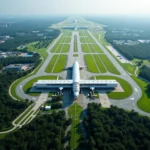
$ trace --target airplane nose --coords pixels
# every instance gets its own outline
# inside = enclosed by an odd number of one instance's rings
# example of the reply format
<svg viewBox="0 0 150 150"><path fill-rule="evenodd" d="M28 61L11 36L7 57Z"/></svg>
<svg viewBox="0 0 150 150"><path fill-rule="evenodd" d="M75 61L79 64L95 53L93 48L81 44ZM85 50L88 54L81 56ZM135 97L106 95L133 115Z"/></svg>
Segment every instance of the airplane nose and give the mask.
<svg viewBox="0 0 150 150"><path fill-rule="evenodd" d="M78 98L79 94L79 92L74 92L74 98Z"/></svg>

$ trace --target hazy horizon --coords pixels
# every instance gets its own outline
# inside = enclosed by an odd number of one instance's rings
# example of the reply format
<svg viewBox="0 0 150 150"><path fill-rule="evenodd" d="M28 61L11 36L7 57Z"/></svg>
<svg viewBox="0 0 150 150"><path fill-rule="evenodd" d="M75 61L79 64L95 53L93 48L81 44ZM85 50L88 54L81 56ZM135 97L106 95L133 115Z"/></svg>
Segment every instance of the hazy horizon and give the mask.
<svg viewBox="0 0 150 150"><path fill-rule="evenodd" d="M69 15L128 15L141 16L150 15L150 11L149 7L150 5L150 1L148 0L139 1L135 0L129 1L131 0L104 0L106 1L98 0L87 0L89 1L84 0L80 1L81 0L54 0L56 1L48 0L42 0L44 1L36 0L28 0L24 1L16 0L11 1L7 0L1 0L0 11L1 16L12 15L34 15L34 16L38 15L42 16L44 15L48 16Z"/></svg>

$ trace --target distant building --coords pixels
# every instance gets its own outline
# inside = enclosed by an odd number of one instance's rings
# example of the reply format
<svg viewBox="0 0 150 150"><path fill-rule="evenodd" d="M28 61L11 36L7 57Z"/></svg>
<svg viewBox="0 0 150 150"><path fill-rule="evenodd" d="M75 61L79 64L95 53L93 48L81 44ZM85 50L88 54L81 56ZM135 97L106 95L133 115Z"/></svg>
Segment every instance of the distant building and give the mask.
<svg viewBox="0 0 150 150"><path fill-rule="evenodd" d="M50 110L51 108L51 106L45 106L45 110Z"/></svg>
<svg viewBox="0 0 150 150"><path fill-rule="evenodd" d="M62 28L68 30L73 30L84 29L88 29L88 27L86 26L66 26Z"/></svg>
<svg viewBox="0 0 150 150"><path fill-rule="evenodd" d="M18 64L12 64L8 65L6 68L5 66L5 70L19 71L24 71L28 69L28 65Z"/></svg>
<svg viewBox="0 0 150 150"><path fill-rule="evenodd" d="M1 40L0 39L0 44L5 43L5 41Z"/></svg>

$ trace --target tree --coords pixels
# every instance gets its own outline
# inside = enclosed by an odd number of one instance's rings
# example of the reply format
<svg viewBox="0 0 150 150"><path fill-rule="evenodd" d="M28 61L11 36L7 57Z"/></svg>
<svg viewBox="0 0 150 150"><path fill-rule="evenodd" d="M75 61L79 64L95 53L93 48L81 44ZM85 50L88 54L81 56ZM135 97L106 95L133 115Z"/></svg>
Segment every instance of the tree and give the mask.
<svg viewBox="0 0 150 150"><path fill-rule="evenodd" d="M147 86L148 91L150 92L150 83L148 83Z"/></svg>

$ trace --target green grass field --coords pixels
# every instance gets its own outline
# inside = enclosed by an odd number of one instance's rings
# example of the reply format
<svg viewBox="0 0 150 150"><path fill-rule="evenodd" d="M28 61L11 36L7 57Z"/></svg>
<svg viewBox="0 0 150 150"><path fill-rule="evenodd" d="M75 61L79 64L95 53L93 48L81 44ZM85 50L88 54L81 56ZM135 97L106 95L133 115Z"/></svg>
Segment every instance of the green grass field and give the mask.
<svg viewBox="0 0 150 150"><path fill-rule="evenodd" d="M99 71L96 65L92 56L92 55L91 55L88 54L84 56L87 67L88 71L90 72L99 73Z"/></svg>
<svg viewBox="0 0 150 150"><path fill-rule="evenodd" d="M82 44L82 51L86 53L103 53L103 52L97 44Z"/></svg>
<svg viewBox="0 0 150 150"><path fill-rule="evenodd" d="M78 54L73 54L74 57L78 57Z"/></svg>
<svg viewBox="0 0 150 150"><path fill-rule="evenodd" d="M77 39L77 35L74 35L74 52L78 52L78 46Z"/></svg>
<svg viewBox="0 0 150 150"><path fill-rule="evenodd" d="M96 44L93 44L93 46L96 52L99 53L103 53L103 52L100 47Z"/></svg>
<svg viewBox="0 0 150 150"><path fill-rule="evenodd" d="M75 103L68 109L68 113L70 117L72 120L71 132L71 136L70 145L71 149L74 149L78 147L80 139L82 135L82 132L80 126L80 118L82 111L82 107L80 106L76 103Z"/></svg>
<svg viewBox="0 0 150 150"><path fill-rule="evenodd" d="M80 42L82 43L86 43L86 41L84 37L80 37Z"/></svg>
<svg viewBox="0 0 150 150"><path fill-rule="evenodd" d="M83 33L83 31L79 31L79 36L84 36Z"/></svg>
<svg viewBox="0 0 150 150"><path fill-rule="evenodd" d="M45 70L47 73L51 73L52 72L57 73L63 71L63 70L65 67L67 59L67 55L54 55L51 60L50 62Z"/></svg>
<svg viewBox="0 0 150 150"><path fill-rule="evenodd" d="M134 81L139 85L142 91L142 97L138 100L137 105L140 109L146 112L150 113L150 94L147 89L147 83L144 81L134 76L131 76Z"/></svg>
<svg viewBox="0 0 150 150"><path fill-rule="evenodd" d="M62 45L58 44L60 43L58 41L52 49L51 52L54 53L59 49L60 49Z"/></svg>
<svg viewBox="0 0 150 150"><path fill-rule="evenodd" d="M84 33L84 36L87 36L86 39L87 42L90 43L95 43L94 39L93 39L87 31L84 31L83 35Z"/></svg>
<svg viewBox="0 0 150 150"><path fill-rule="evenodd" d="M88 45L89 44L82 44L82 51L86 53L91 53L89 48Z"/></svg>
<svg viewBox="0 0 150 150"><path fill-rule="evenodd" d="M58 59L54 68L53 72L56 73L63 71L66 65L67 59L67 55L60 55Z"/></svg>
<svg viewBox="0 0 150 150"><path fill-rule="evenodd" d="M45 72L50 73L51 73L54 66L59 56L60 55L54 55L48 65L45 70Z"/></svg>
<svg viewBox="0 0 150 150"><path fill-rule="evenodd" d="M127 71L133 75L134 75L134 74L136 67L135 65L132 65L128 63L122 63L121 66Z"/></svg>
<svg viewBox="0 0 150 150"><path fill-rule="evenodd" d="M65 53L69 52L69 50L70 44L60 44L59 47L55 52L56 53Z"/></svg>
<svg viewBox="0 0 150 150"><path fill-rule="evenodd" d="M120 73L112 63L105 54L100 54L102 55L99 55L101 60L102 60L105 65L106 66L108 71L114 74L116 74L120 75Z"/></svg>
<svg viewBox="0 0 150 150"><path fill-rule="evenodd" d="M64 43L70 43L71 41L71 37L65 37Z"/></svg>
<svg viewBox="0 0 150 150"><path fill-rule="evenodd" d="M109 46L109 43L105 40L104 36L104 32L102 31L98 32L92 32L92 34L96 37L99 42L106 46Z"/></svg>
<svg viewBox="0 0 150 150"><path fill-rule="evenodd" d="M90 48L91 53L95 53L96 52L92 44L88 44L89 50Z"/></svg>
<svg viewBox="0 0 150 150"><path fill-rule="evenodd" d="M24 92L27 93L31 93L29 92L30 88L34 85L33 84L39 80L56 80L57 78L57 76L39 76L41 77L37 77L33 79L32 79L25 84L23 88ZM60 78L60 77L59 76L59 78Z"/></svg>
<svg viewBox="0 0 150 150"><path fill-rule="evenodd" d="M93 55L98 66L101 73L103 73L107 72L106 68L105 67L101 61L98 55Z"/></svg>
<svg viewBox="0 0 150 150"><path fill-rule="evenodd" d="M64 44L62 49L61 53L68 53L69 52L70 44Z"/></svg>
<svg viewBox="0 0 150 150"><path fill-rule="evenodd" d="M103 80L107 79L111 80L115 80L120 83L120 84L124 90L124 92L113 92L107 93L109 98L118 100L123 99L128 97L132 94L133 90L130 84L126 81L120 78L112 76L96 76L96 79Z"/></svg>

